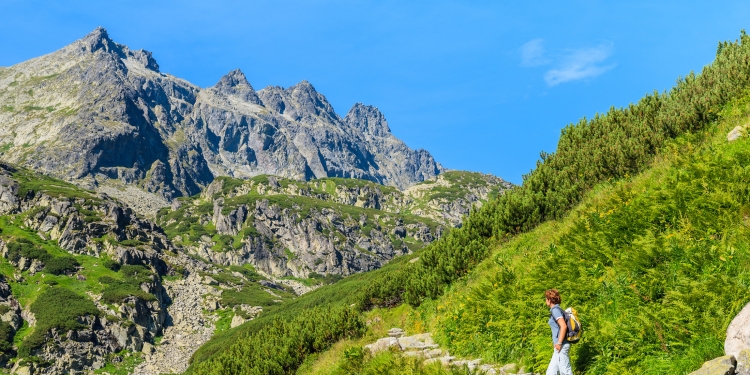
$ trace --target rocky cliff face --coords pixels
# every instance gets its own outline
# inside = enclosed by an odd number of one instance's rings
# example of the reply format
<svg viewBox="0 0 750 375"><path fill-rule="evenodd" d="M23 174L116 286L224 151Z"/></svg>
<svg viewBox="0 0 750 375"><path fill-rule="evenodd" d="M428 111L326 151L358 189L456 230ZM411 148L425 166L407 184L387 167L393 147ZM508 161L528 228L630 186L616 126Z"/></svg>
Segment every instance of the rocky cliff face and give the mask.
<svg viewBox="0 0 750 375"><path fill-rule="evenodd" d="M305 182L271 176L258 176L249 180L218 178L199 196L178 201L170 208L161 209L156 220L171 238L192 254L221 265L239 265L250 264L267 275L307 278L311 275L348 275L378 268L396 256L410 253L439 238L446 229L460 225L463 215L479 206L493 195L501 193L511 185L493 176L464 172L449 172L404 192L364 180L328 178Z"/></svg>
<svg viewBox="0 0 750 375"><path fill-rule="evenodd" d="M135 216L133 212L108 197L79 190L60 181L36 179L32 173L14 169L0 164L0 231L0 256L13 268L0 279L0 304L11 307L0 318L10 326L10 338L16 335L25 321L31 331L19 348L4 347L5 360L15 355L17 349L24 356L39 358L36 362L16 362L16 371L32 371L47 374L80 373L85 370L104 366L109 355L123 350L140 351L144 345L161 334L166 322L166 309L169 299L162 286L160 276L168 271L162 256L171 246L165 234L156 226ZM89 304L91 308L83 315L68 315L66 308L55 305L56 298L72 281L87 291L87 295L72 294L74 300L64 301L73 305ZM23 293L20 301L14 297L13 288L27 289L34 283L35 293ZM126 275L113 270L121 269L132 271ZM57 318L50 322L50 309ZM124 276L124 283L116 280Z"/></svg>
<svg viewBox="0 0 750 375"><path fill-rule="evenodd" d="M217 176L252 177L263 173L298 179L329 177L353 177L404 188L439 174L443 170L427 151L411 149L391 134L384 116L375 108L357 103L343 119L337 115L326 98L305 81L289 88L269 87L256 92L239 69L228 73L213 87L202 89L184 80L162 73L150 52L130 49L111 40L104 29L98 28L84 38L58 51L0 70L0 158L91 188L118 180L170 200L176 197L197 194Z"/></svg>

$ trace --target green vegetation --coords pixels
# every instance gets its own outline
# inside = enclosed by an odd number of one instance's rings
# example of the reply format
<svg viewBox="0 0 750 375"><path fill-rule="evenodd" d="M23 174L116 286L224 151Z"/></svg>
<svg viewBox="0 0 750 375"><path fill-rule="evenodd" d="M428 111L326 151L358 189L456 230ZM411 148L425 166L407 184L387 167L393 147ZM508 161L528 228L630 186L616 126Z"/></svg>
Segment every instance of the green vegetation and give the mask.
<svg viewBox="0 0 750 375"><path fill-rule="evenodd" d="M420 200L424 202L432 200L453 200L464 197L466 195L467 187L481 187L488 186L488 182L483 178L481 173L461 171L447 171L441 177L451 184L451 186L433 186Z"/></svg>
<svg viewBox="0 0 750 375"><path fill-rule="evenodd" d="M115 354L111 354L108 358L106 366L94 371L94 374L125 375L131 374L136 366L142 362L144 358L142 353L133 353L127 350L124 350Z"/></svg>
<svg viewBox="0 0 750 375"><path fill-rule="evenodd" d="M0 352L6 353L12 350L14 338L14 332L12 327L6 322L0 322Z"/></svg>
<svg viewBox="0 0 750 375"><path fill-rule="evenodd" d="M479 268L466 288L459 288L441 301L436 327L443 341L458 355L479 355L497 361L521 360L537 369L544 368L548 359L549 332L544 323L547 312L541 303L544 289L556 287L564 292L564 305L575 306L583 317L587 328L585 340L574 348L577 371L594 374L634 372L646 374L685 373L696 369L705 360L722 355L724 334L730 321L748 300L745 292L750 284L750 230L744 213L750 205L747 184L750 179L748 140L744 139L726 146L723 137L727 128L721 127L716 142L682 141L669 145L663 161L640 177L598 187L566 220L547 223L531 233L519 236L495 251L493 257ZM741 107L748 108L749 96Z"/></svg>
<svg viewBox="0 0 750 375"><path fill-rule="evenodd" d="M12 106L3 105L1 108L2 112L12 112L16 109Z"/></svg>
<svg viewBox="0 0 750 375"><path fill-rule="evenodd" d="M33 77L28 80L27 83L34 84L34 85L39 83L45 80L53 78L59 75L56 72L55 74L44 76Z"/></svg>
<svg viewBox="0 0 750 375"><path fill-rule="evenodd" d="M48 272L54 275L66 274L75 271L80 264L72 256L54 256L50 254L44 249L36 245L28 239L22 238L12 239L7 245L8 251L7 257L16 261L22 257L29 259L35 259L44 263L44 271Z"/></svg>
<svg viewBox="0 0 750 375"><path fill-rule="evenodd" d="M332 375L400 375L404 374L415 375L469 375L474 374L466 368L446 368L439 362L434 362L428 365L423 364L424 358L404 356L400 353L389 351L385 351L372 356L361 347L352 347L343 353L344 360L332 371L324 373Z"/></svg>
<svg viewBox="0 0 750 375"><path fill-rule="evenodd" d="M37 320L36 327L23 326L15 335L7 335L0 323L0 351L5 351L5 342L14 344L18 349L18 357L25 361L37 362L41 365L46 365L30 353L45 342L50 329L58 329L63 336L66 330L83 328L79 318L88 315L100 315L99 311L85 292L102 293L104 302L120 304L125 297L132 296L146 300L155 300L154 296L142 290L139 283L152 281L156 275L143 266L125 266L121 267L109 259L77 254L72 255L60 248L54 240L43 240L36 231L23 224L27 218L48 214L48 208L38 207L20 214L0 216L0 235L7 246L6 258L0 258L0 275L21 275L7 279L15 298L33 313ZM74 206L84 216L84 220L97 215L93 209L96 198L83 191L57 180L35 175L25 170L14 171L25 194L33 194L38 189L65 197L73 196L76 200ZM38 260L45 265L40 272L20 271L10 264L21 259ZM7 306L1 306L0 313L8 310Z"/></svg>
<svg viewBox="0 0 750 375"><path fill-rule="evenodd" d="M277 375L293 373L309 354L320 352L328 348L339 339L360 336L364 329L364 323L355 311L345 308L330 308L326 309L314 309L301 316L290 321L275 319L261 330L249 333L248 339L235 342L224 350L217 353L215 359L200 363L194 369L196 373L227 373L257 375ZM233 360L242 357L242 361Z"/></svg>
<svg viewBox="0 0 750 375"><path fill-rule="evenodd" d="M95 194L82 189L72 184L47 176L41 174L37 174L27 169L18 167L13 174L13 178L19 182L19 187L18 196L24 196L31 191L36 192L43 192L52 196L66 197L71 198L81 198L96 202L100 200Z"/></svg>
<svg viewBox="0 0 750 375"><path fill-rule="evenodd" d="M542 291L553 286L563 290L564 305L574 305L581 313L587 333L573 353L577 372L596 374L633 372L650 374L683 373L696 369L703 361L722 354L721 344L727 324L747 301L745 292L750 284L750 197L749 140L743 139L727 145L724 136L733 126L746 124L750 108L750 96L744 96L750 84L750 38L743 32L738 42L720 44L715 62L698 75L689 74L667 93L648 95L638 103L564 128L556 153L546 154L521 185L472 213L460 227L416 254L421 259L414 263L401 262L321 288L288 304L289 311L280 311L219 335L194 355L192 373L209 373L211 368L239 369L253 350L238 351L226 348L252 348L263 344L256 334L272 326L271 316L296 321L294 316L306 316L309 307L332 302L338 306L354 301L361 310L397 306L407 301L452 353L499 362L521 362L536 371L546 366L550 353ZM375 366L378 358L364 359L358 371ZM294 366L280 368L279 373L293 373ZM335 302L328 299L334 291L339 297ZM358 352L348 353L357 362Z"/></svg>
<svg viewBox="0 0 750 375"><path fill-rule="evenodd" d="M79 329L84 327L76 318L89 315L97 317L101 314L92 301L67 289L56 287L47 287L29 307L37 320L37 324L32 333L26 337L19 347L19 356L28 357L33 349L43 344L46 335L49 330L56 328L63 331Z"/></svg>
<svg viewBox="0 0 750 375"><path fill-rule="evenodd" d="M118 304L122 303L125 298L134 297L147 301L157 300L154 295L142 290L140 286L143 283L153 282L156 275L146 267L138 265L124 265L119 268L119 273L120 278L115 278L108 276L103 276L99 278L99 282L106 285L102 292L102 301L109 303Z"/></svg>
<svg viewBox="0 0 750 375"><path fill-rule="evenodd" d="M273 300L278 299L265 291L258 285L252 285L252 284L243 287L239 292L233 289L223 290L221 297L221 304L224 306L232 307L243 304L254 306L262 306L266 307L275 305L277 303ZM284 293L279 291L274 291L275 294Z"/></svg>

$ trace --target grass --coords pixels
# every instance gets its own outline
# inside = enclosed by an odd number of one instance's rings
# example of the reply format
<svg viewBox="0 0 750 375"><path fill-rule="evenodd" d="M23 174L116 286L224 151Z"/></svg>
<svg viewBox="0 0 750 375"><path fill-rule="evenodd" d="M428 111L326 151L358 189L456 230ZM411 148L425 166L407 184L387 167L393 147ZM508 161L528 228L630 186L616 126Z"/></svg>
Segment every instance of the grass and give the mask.
<svg viewBox="0 0 750 375"><path fill-rule="evenodd" d="M243 304L254 306L260 306L267 307L277 305L280 303L274 301L278 299L262 289L259 284L244 285L241 290L237 291L233 289L227 289L222 292L221 299L221 303L223 306L232 307ZM291 297L288 293L276 290L272 291L279 295Z"/></svg>
<svg viewBox="0 0 750 375"><path fill-rule="evenodd" d="M73 198L81 198L96 202L100 201L96 194L82 189L72 184L47 176L35 173L24 168L19 167L12 175L19 183L19 187L18 196L25 196L29 191L39 192L43 192L53 196Z"/></svg>
<svg viewBox="0 0 750 375"><path fill-rule="evenodd" d="M65 288L55 287L42 287L43 290L37 298L30 306L30 310L35 316L37 323L33 330L23 341L19 347L19 356L24 357L31 355L32 350L42 345L45 341L46 335L53 327L63 331L79 329L85 327L77 322L76 318L89 315L98 317L101 313L90 299Z"/></svg>
<svg viewBox="0 0 750 375"><path fill-rule="evenodd" d="M109 355L107 363L104 367L94 371L94 374L125 375L131 374L135 367L144 360L142 353L134 353L127 350L124 350L118 353ZM118 361L114 361L113 358L118 358Z"/></svg>

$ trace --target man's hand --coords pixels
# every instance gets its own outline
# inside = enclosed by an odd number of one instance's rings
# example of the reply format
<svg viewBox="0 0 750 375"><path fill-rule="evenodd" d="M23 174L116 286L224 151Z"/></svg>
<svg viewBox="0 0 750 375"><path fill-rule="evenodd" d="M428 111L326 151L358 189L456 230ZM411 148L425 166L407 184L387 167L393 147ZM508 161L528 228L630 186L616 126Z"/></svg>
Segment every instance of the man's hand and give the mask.
<svg viewBox="0 0 750 375"><path fill-rule="evenodd" d="M560 344L555 344L554 346L555 350L559 352L561 349L562 345Z"/></svg>

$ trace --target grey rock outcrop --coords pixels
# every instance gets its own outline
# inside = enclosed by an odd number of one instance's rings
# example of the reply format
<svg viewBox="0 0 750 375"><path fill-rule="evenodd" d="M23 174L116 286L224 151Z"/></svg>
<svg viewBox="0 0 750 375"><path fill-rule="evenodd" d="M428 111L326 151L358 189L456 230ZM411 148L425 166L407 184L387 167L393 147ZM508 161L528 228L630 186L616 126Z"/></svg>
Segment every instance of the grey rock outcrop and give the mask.
<svg viewBox="0 0 750 375"><path fill-rule="evenodd" d="M736 369L736 375L750 375L750 348L745 348L739 352L739 353L736 357L737 362Z"/></svg>
<svg viewBox="0 0 750 375"><path fill-rule="evenodd" d="M750 303L748 303L732 321L727 329L726 337L724 345L724 350L726 355L731 355L737 357L743 349L750 348Z"/></svg>
<svg viewBox="0 0 750 375"><path fill-rule="evenodd" d="M337 115L329 102L306 80L289 88L269 87L256 92L240 70L231 71L214 86L204 89L161 71L151 52L132 49L112 41L104 28L98 28L87 36L55 52L0 70L0 158L90 188L108 185L114 180L157 194L166 199L196 194L218 175L249 177L265 174L301 179L328 177L355 177L398 187L402 189L441 173L443 169L427 151L411 149L391 133L383 115L374 107L356 104L343 119ZM14 202L6 202L0 189L0 210Z"/></svg>
<svg viewBox="0 0 750 375"><path fill-rule="evenodd" d="M730 142L734 141L742 137L744 131L744 127L740 126L737 126L731 130L727 135L727 141Z"/></svg>
<svg viewBox="0 0 750 375"><path fill-rule="evenodd" d="M726 355L728 356L719 357L709 361L705 362L702 367L698 370L691 373L690 375L735 375L736 362L735 357L731 355Z"/></svg>

